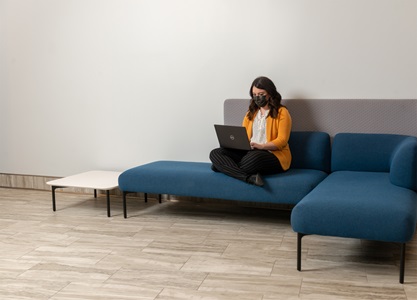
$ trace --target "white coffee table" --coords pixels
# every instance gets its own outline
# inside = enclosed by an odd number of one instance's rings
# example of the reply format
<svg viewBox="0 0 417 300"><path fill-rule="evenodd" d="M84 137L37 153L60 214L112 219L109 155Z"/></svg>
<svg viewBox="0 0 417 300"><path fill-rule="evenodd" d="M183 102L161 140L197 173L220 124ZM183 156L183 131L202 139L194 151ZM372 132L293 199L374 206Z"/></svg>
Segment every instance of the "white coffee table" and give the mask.
<svg viewBox="0 0 417 300"><path fill-rule="evenodd" d="M94 197L97 198L97 190L105 190L107 194L107 216L110 217L110 190L114 189L118 187L118 178L121 172L105 171L90 171L88 172L82 173L58 179L47 182L52 188L52 199L53 211L56 211L55 190L58 188L70 188L68 187L79 188L94 189Z"/></svg>

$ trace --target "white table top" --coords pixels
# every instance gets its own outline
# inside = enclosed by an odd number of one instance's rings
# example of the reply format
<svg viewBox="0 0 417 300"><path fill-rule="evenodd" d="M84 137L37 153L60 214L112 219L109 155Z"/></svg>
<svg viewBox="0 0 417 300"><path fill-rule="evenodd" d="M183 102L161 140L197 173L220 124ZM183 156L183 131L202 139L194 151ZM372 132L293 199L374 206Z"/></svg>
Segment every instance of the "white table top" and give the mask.
<svg viewBox="0 0 417 300"><path fill-rule="evenodd" d="M47 182L48 185L54 186L67 187L88 188L102 190L110 190L118 187L118 178L121 172L106 171L91 171L82 173L54 180Z"/></svg>

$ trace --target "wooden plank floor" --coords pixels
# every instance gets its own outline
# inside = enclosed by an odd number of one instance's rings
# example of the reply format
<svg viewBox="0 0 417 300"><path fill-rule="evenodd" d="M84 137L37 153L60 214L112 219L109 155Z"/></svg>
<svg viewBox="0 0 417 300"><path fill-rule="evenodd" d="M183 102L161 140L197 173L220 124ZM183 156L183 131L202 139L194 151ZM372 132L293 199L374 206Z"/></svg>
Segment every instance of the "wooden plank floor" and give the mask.
<svg viewBox="0 0 417 300"><path fill-rule="evenodd" d="M128 198L128 219L123 219L121 197L112 196L112 217L107 219L105 195L95 198L88 194L57 193L57 212L51 210L51 192L40 191L0 188L0 299L151 299L166 300L189 299L214 300L218 299L261 300L298 299L417 299L417 237L407 246L405 284L398 284L399 247L395 244L349 239L309 236L303 238L303 272L296 271L296 234L290 229L290 211L242 207L230 202L165 201L161 204L152 198L147 205L139 198Z"/></svg>

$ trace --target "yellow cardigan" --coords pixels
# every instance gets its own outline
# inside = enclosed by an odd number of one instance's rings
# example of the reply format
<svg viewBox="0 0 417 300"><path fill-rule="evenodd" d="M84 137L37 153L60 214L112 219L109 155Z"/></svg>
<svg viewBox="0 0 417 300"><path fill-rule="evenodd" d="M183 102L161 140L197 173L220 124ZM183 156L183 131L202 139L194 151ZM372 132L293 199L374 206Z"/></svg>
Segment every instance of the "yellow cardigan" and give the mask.
<svg viewBox="0 0 417 300"><path fill-rule="evenodd" d="M275 144L278 148L278 150L270 151L272 153L278 158L283 169L284 170L289 170L292 158L288 142L290 135L291 131L292 123L291 117L288 111L284 106L279 109L277 118L273 118L268 116L266 120L266 134L267 142L271 142ZM256 113L252 120L248 119L247 114L244 118L242 124L246 129L249 139L252 137L253 120L255 119Z"/></svg>

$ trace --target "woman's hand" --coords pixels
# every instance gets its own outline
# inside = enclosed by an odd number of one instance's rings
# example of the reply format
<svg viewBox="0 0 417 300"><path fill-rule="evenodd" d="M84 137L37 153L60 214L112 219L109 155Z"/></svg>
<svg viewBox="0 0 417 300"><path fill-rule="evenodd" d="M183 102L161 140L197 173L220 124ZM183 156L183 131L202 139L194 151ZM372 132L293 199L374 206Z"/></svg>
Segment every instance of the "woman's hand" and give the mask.
<svg viewBox="0 0 417 300"><path fill-rule="evenodd" d="M251 142L250 145L252 149L267 150L272 150L270 151L276 150L278 149L274 143L270 142L263 144L261 144L253 142Z"/></svg>
<svg viewBox="0 0 417 300"><path fill-rule="evenodd" d="M262 150L264 149L264 145L266 144L261 144L253 142L251 142L250 145L252 149L257 149Z"/></svg>

